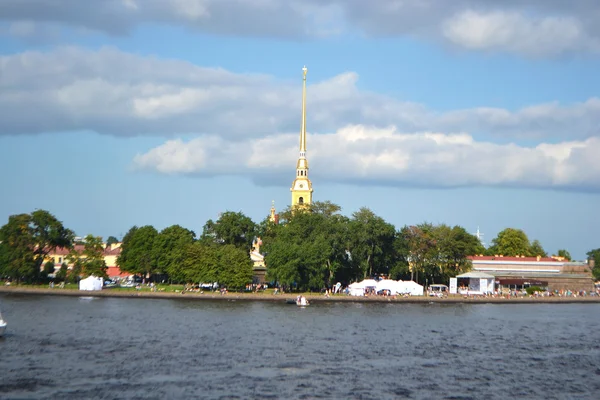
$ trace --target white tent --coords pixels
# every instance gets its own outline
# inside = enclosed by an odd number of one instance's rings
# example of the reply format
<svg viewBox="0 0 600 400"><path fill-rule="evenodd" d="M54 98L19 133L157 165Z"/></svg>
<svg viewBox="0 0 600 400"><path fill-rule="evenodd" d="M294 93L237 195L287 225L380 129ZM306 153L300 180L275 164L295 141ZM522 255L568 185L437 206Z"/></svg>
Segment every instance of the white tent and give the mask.
<svg viewBox="0 0 600 400"><path fill-rule="evenodd" d="M397 292L400 294L408 294L412 296L420 296L424 295L423 286L413 281L398 281Z"/></svg>
<svg viewBox="0 0 600 400"><path fill-rule="evenodd" d="M353 283L348 286L350 296L364 296L364 287L358 282L354 282L356 283Z"/></svg>
<svg viewBox="0 0 600 400"><path fill-rule="evenodd" d="M378 292L384 290L388 290L393 294L397 293L398 283L397 281L393 280L380 280L376 285L376 291Z"/></svg>
<svg viewBox="0 0 600 400"><path fill-rule="evenodd" d="M101 277L97 277L92 275L87 278L80 280L79 285L79 290L88 291L93 291L102 290L103 284L103 280Z"/></svg>
<svg viewBox="0 0 600 400"><path fill-rule="evenodd" d="M468 279L468 285L465 289L459 290L459 293L464 294L476 294L481 295L494 292L494 286L495 276L483 272L477 271L473 271L465 273L456 276L456 278L461 279Z"/></svg>

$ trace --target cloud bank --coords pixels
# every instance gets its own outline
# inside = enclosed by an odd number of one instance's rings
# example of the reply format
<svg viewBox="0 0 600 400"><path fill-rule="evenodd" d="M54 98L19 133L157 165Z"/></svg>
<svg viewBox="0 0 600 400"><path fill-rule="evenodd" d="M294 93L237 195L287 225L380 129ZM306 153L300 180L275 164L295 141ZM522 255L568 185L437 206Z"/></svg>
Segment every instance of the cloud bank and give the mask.
<svg viewBox="0 0 600 400"><path fill-rule="evenodd" d="M600 52L600 9L595 0L532 0L526 1L508 0L500 2L496 0L379 0L375 1L353 0L100 0L91 1L70 0L3 0L0 4L0 19L9 25L7 31L19 37L31 36L66 26L85 31L92 31L113 36L129 35L136 27L146 24L162 24L184 27L211 34L285 38L290 39L316 38L349 34L361 34L369 36L407 36L425 38L470 50L511 52L531 57L557 56L569 52Z"/></svg>
<svg viewBox="0 0 600 400"><path fill-rule="evenodd" d="M424 132L403 134L393 127L382 129L352 124L331 134L310 135L308 141L311 176L318 182L338 182L392 186L421 186L447 188L470 186L522 187L584 191L600 191L600 142L599 138L526 147L513 144L502 145L475 140L471 135L463 133L451 134ZM294 161L297 157L297 134L271 135L257 140L231 141L215 136L204 136L185 142L179 139L170 141L134 158L134 167L169 174L183 174L205 176L240 175L253 178L259 184L286 184L292 177Z"/></svg>
<svg viewBox="0 0 600 400"><path fill-rule="evenodd" d="M73 47L63 47L46 52L28 52L0 57L0 135L36 134L49 132L88 131L119 136L154 135L169 137L190 133L216 135L228 139L266 136L279 133L297 131L300 122L301 70L296 81L282 81L270 76L257 74L237 74L220 68L205 68L184 61L163 59L130 54L108 47L96 51ZM347 71L320 82L311 82L309 70L308 128L315 132L333 132L348 124L375 126L395 126L401 132L464 132L501 141L529 140L578 140L600 135L600 98L593 97L583 102L566 105L557 103L537 104L514 111L500 108L479 107L439 113L423 105L359 89L357 85L358 74Z"/></svg>

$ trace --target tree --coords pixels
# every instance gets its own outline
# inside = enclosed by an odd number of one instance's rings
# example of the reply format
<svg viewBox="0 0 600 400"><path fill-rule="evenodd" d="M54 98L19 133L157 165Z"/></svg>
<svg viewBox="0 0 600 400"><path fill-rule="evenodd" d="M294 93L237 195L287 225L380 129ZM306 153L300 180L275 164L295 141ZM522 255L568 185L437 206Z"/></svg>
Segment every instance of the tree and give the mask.
<svg viewBox="0 0 600 400"><path fill-rule="evenodd" d="M30 230L33 238L34 248L34 256L36 267L36 271L39 271L44 260L49 252L54 250L58 247L68 248L72 246L74 235L73 231L66 229L58 219L47 211L43 210L37 210L31 213Z"/></svg>
<svg viewBox="0 0 600 400"><path fill-rule="evenodd" d="M569 252L565 249L560 249L559 251L558 249L557 255L558 257L562 257L568 261L571 261L572 259L572 258Z"/></svg>
<svg viewBox="0 0 600 400"><path fill-rule="evenodd" d="M167 274L172 281L179 282L185 282L186 278L183 268L183 263L187 246L193 243L196 235L193 231L184 228L178 225L173 225L162 230L157 236L154 242L153 250L158 272L159 271Z"/></svg>
<svg viewBox="0 0 600 400"><path fill-rule="evenodd" d="M44 277L48 277L49 274L53 274L55 269L55 265L53 261L49 261L45 263L43 269Z"/></svg>
<svg viewBox="0 0 600 400"><path fill-rule="evenodd" d="M83 268L82 273L85 278L92 275L107 278L107 266L104 257L104 247L101 237L96 237L90 234L88 234L85 239L85 243L83 253Z"/></svg>
<svg viewBox="0 0 600 400"><path fill-rule="evenodd" d="M353 214L350 223L350 229L352 237L350 252L352 259L361 269L363 278L381 273L389 273L389 268L395 235L395 227L373 213L370 209L363 207Z"/></svg>
<svg viewBox="0 0 600 400"><path fill-rule="evenodd" d="M182 271L186 274L185 280L189 282L208 283L217 282L221 285L234 289L242 288L252 281L252 264L246 252L243 250L231 244L223 245L219 245L212 243L209 244L198 241L185 246L185 256L182 261L183 267Z"/></svg>
<svg viewBox="0 0 600 400"><path fill-rule="evenodd" d="M327 242L323 237L322 229L325 217L321 214L313 213L308 210L299 209L289 216L287 223L276 227L276 233L273 240L267 242L263 241L266 254L265 261L268 267L267 272L268 279L281 285L301 290L320 289L325 285L327 260L329 252Z"/></svg>
<svg viewBox="0 0 600 400"><path fill-rule="evenodd" d="M531 244L530 249L527 255L534 257L540 256L543 257L547 257L547 253L546 252L543 248L539 240L535 239Z"/></svg>
<svg viewBox="0 0 600 400"><path fill-rule="evenodd" d="M158 234L157 230L152 226L144 226L140 227L134 226L127 233L123 238L122 249L117 261L118 265L120 266L121 270L129 272L133 274L146 275L152 274L156 271L157 265L153 249L155 240Z"/></svg>
<svg viewBox="0 0 600 400"><path fill-rule="evenodd" d="M433 234L433 225L427 223L414 226L404 226L399 233L406 245L408 252L406 257L410 271L410 279L419 282L419 272L425 273L425 266L431 263L430 259L432 251L435 247L437 242Z"/></svg>
<svg viewBox="0 0 600 400"><path fill-rule="evenodd" d="M56 277L56 279L59 281L65 281L67 277L68 269L68 267L66 263L63 263L60 268L58 272L57 270Z"/></svg>
<svg viewBox="0 0 600 400"><path fill-rule="evenodd" d="M507 228L498 233L497 237L492 240L492 246L488 249L488 253L492 255L517 256L530 254L530 243L526 234L521 229Z"/></svg>
<svg viewBox="0 0 600 400"><path fill-rule="evenodd" d="M594 264L594 268L592 269L592 273L594 277L596 280L600 280L600 248L599 248L592 250L587 253L588 259L593 260Z"/></svg>
<svg viewBox="0 0 600 400"><path fill-rule="evenodd" d="M231 244L237 247L245 249L250 249L254 238L257 232L257 226L252 220L241 212L234 212L228 211L221 214L217 221L208 220L204 226L201 240L208 243L227 244Z"/></svg>
<svg viewBox="0 0 600 400"><path fill-rule="evenodd" d="M39 278L43 262L49 252L58 247L70 247L73 239L73 232L65 228L59 220L47 211L43 210L37 210L30 214L22 214L9 217L9 222L1 228L0 240L7 242L8 273L18 280L24 279L28 281L35 281Z"/></svg>
<svg viewBox="0 0 600 400"><path fill-rule="evenodd" d="M107 240L106 241L107 246L109 246L113 244L119 243L119 240L114 236L109 236Z"/></svg>

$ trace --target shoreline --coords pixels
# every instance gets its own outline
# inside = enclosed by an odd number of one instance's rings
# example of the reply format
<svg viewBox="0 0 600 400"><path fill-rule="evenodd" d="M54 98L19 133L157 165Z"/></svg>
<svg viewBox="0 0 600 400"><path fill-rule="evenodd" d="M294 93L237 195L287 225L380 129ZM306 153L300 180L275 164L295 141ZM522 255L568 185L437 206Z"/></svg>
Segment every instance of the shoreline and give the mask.
<svg viewBox="0 0 600 400"><path fill-rule="evenodd" d="M230 301L248 301L281 302L296 298L297 294L293 293L283 294L242 293L231 292L223 295L214 292L206 293L188 292L184 294L169 292L127 291L120 291L109 289L98 291L82 291L75 289L16 287L0 286L0 293L28 295L44 295L82 297L144 298L153 299L207 300ZM311 303L330 302L377 303L393 303L402 304L419 303L424 304L428 303L451 304L484 304L488 303L501 304L564 304L579 303L600 304L600 296L572 297L523 297L509 298L487 297L465 297L458 295L442 298L435 297L419 296L404 297L398 296L396 298L379 296L369 297L355 297L344 295L335 295L328 297L318 294L312 294L302 293Z"/></svg>

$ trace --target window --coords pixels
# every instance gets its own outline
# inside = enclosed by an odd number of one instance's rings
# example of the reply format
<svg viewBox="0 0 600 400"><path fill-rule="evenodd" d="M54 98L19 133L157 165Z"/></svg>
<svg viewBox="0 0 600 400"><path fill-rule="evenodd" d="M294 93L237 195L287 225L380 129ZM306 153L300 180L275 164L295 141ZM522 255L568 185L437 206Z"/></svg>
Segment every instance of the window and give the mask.
<svg viewBox="0 0 600 400"><path fill-rule="evenodd" d="M303 197L299 197L298 202L299 204L303 204L304 202L304 201Z"/></svg>

